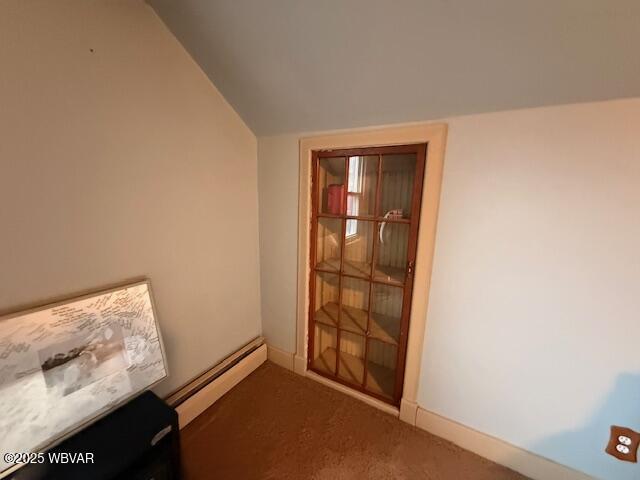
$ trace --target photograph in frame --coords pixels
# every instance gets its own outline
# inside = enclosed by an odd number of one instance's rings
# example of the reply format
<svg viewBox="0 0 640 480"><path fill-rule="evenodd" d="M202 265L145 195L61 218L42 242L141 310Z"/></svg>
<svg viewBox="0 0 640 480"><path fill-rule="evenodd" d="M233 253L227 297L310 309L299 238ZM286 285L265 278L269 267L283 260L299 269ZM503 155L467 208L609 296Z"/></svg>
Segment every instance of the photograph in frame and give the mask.
<svg viewBox="0 0 640 480"><path fill-rule="evenodd" d="M167 377L168 373L149 281L132 284L67 301L7 316L0 319L0 412L0 452L37 452L48 447ZM14 469L0 458L0 478Z"/></svg>

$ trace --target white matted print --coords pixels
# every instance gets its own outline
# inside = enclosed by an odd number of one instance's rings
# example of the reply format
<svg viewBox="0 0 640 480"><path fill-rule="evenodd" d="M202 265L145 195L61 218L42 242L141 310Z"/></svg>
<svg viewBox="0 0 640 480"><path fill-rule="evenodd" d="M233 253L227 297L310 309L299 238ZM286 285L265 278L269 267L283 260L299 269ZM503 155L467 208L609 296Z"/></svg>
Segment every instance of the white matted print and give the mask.
<svg viewBox="0 0 640 480"><path fill-rule="evenodd" d="M0 452L31 452L39 450L101 415L134 395L147 389L167 376L162 344L148 281L11 316L0 320L0 444ZM0 457L0 474L10 466Z"/></svg>

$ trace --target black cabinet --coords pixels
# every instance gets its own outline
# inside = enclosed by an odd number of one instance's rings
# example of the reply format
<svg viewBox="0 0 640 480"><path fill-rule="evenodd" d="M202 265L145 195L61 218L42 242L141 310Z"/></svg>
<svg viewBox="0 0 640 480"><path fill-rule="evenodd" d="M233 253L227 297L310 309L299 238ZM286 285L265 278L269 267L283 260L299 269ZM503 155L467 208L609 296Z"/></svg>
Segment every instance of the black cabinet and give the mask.
<svg viewBox="0 0 640 480"><path fill-rule="evenodd" d="M147 391L80 432L62 442L44 453L45 459L43 464L27 464L15 472L8 478L15 480L180 480L179 436L178 417L176 412L154 394ZM83 454L85 462L68 463L50 462L51 458L65 457L65 454ZM86 454L92 454L94 462L88 462Z"/></svg>

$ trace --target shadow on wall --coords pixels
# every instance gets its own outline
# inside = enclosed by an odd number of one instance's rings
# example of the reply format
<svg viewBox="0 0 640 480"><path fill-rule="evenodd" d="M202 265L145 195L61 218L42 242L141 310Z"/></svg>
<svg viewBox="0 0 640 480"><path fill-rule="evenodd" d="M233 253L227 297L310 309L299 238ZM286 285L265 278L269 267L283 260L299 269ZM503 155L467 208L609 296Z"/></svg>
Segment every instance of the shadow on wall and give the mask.
<svg viewBox="0 0 640 480"><path fill-rule="evenodd" d="M640 432L640 374L625 373L618 377L613 390L598 409L587 425L579 430L560 433L544 440L533 446L530 450L542 456L572 467L602 480L640 480L640 463L623 462L603 452L609 439L610 425L616 425L625 426ZM559 402L570 402L572 399L558 399Z"/></svg>

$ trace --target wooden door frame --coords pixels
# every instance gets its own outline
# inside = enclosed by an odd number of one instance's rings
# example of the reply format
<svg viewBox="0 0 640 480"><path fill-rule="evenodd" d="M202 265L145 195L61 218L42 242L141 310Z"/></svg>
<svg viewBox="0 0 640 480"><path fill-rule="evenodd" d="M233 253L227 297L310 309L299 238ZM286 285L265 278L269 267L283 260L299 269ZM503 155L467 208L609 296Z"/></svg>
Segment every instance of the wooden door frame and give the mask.
<svg viewBox="0 0 640 480"><path fill-rule="evenodd" d="M423 184L422 203L420 215L420 228L418 236L409 332L406 351L403 392L399 412L400 419L415 425L423 345L425 333L436 228L447 134L447 125L443 123L413 125L372 130L359 130L300 139L299 148L298 279L296 341L296 353L294 361L294 369L298 374L307 375L307 360L309 295L311 220L312 151L319 150L375 147L423 143L427 144L427 161Z"/></svg>

